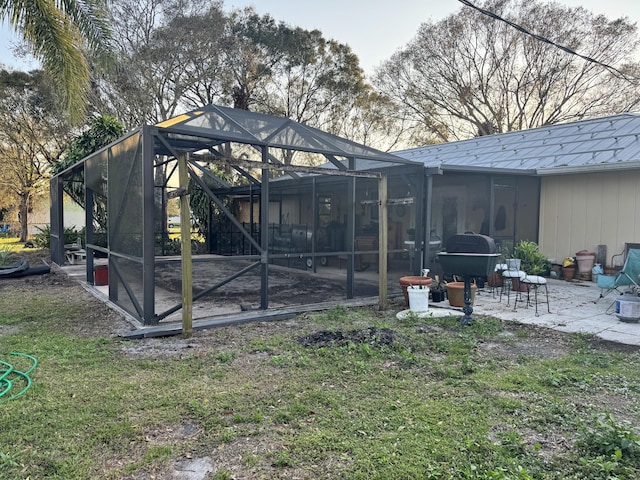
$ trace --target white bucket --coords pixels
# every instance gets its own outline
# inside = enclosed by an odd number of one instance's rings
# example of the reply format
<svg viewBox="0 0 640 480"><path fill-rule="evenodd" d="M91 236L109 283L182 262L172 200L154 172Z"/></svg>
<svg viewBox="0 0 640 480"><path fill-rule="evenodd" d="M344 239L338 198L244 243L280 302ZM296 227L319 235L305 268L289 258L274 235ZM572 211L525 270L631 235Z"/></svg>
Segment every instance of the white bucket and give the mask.
<svg viewBox="0 0 640 480"><path fill-rule="evenodd" d="M428 310L429 288L424 286L408 286L407 291L409 299L409 304L411 312L427 312Z"/></svg>
<svg viewBox="0 0 640 480"><path fill-rule="evenodd" d="M616 314L619 319L624 320L636 320L640 319L640 298L634 295L625 295L620 298L616 300Z"/></svg>

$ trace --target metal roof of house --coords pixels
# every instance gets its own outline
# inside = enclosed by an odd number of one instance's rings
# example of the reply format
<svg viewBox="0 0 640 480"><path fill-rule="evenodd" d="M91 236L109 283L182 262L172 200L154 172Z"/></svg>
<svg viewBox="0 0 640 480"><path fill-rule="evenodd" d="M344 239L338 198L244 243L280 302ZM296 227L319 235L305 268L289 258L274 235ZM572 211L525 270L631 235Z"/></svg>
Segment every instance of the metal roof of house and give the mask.
<svg viewBox="0 0 640 480"><path fill-rule="evenodd" d="M640 115L628 113L613 116L501 134L479 137L468 140L440 144L392 152L405 159L422 163L428 167L439 167L444 171L487 171L518 174L543 175L590 172L617 169L640 168Z"/></svg>

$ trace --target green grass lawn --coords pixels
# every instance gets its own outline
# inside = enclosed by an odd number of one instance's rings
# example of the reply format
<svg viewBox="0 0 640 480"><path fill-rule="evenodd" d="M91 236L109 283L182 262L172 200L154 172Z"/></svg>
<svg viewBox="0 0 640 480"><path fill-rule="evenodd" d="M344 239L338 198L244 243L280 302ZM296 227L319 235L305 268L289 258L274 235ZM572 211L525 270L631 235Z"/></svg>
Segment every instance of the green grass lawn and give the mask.
<svg viewBox="0 0 640 480"><path fill-rule="evenodd" d="M19 258L18 256L27 251L31 251L34 249L24 248L25 242L20 242L18 237L4 236L0 235L0 266L4 266L10 264L15 259Z"/></svg>
<svg viewBox="0 0 640 480"><path fill-rule="evenodd" d="M222 479L640 479L640 446L637 433L640 384L640 358L636 350L601 346L590 337L561 334L480 317L463 330L455 319L396 319L393 311L337 308L285 322L261 323L196 332L190 340L178 337L127 341L110 334L108 319L116 316L77 285L56 280L37 287L24 280L0 281L0 359L26 369L29 362L9 352L27 353L39 359L29 389L17 399L0 398L0 479L170 478L176 462L207 458L213 467L207 478Z"/></svg>

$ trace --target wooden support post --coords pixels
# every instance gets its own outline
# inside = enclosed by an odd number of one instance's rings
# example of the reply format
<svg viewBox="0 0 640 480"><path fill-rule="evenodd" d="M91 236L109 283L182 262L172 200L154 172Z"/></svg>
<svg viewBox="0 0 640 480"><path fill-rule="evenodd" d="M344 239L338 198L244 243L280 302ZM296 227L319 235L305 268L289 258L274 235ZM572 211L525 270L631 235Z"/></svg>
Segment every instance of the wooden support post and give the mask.
<svg viewBox="0 0 640 480"><path fill-rule="evenodd" d="M192 306L193 302L192 281L192 265L191 232L189 195L187 194L189 177L188 173L187 158L187 154L181 154L178 158L179 187L182 191L180 198L180 225L181 253L182 275L182 329L184 337L191 337L192 333Z"/></svg>
<svg viewBox="0 0 640 480"><path fill-rule="evenodd" d="M379 267L379 310L386 310L388 301L387 270L388 246L388 210L387 201L388 197L387 186L387 176L383 173L378 183L379 187L378 197L379 201L379 237L378 241L379 259L378 263Z"/></svg>

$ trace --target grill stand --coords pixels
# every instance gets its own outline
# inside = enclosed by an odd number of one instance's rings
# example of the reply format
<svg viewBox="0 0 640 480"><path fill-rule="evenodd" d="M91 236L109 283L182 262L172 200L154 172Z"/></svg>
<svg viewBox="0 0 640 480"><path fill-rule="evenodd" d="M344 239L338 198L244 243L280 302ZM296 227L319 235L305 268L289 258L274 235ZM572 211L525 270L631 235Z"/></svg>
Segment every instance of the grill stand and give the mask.
<svg viewBox="0 0 640 480"><path fill-rule="evenodd" d="M464 315L460 320L462 326L473 324L472 314L473 310L471 303L472 299L471 282L472 277L485 277L493 273L500 254L496 253L495 242L491 237L469 233L451 236L447 242L446 252L438 252L438 259L444 271L450 274L464 277L463 298L464 304L463 311Z"/></svg>
<svg viewBox="0 0 640 480"><path fill-rule="evenodd" d="M464 315L460 320L461 325L464 326L469 325L473 323L473 319L471 315L473 311L471 304L471 277L467 275L464 275L464 287L463 291L464 299L464 305L463 309Z"/></svg>

